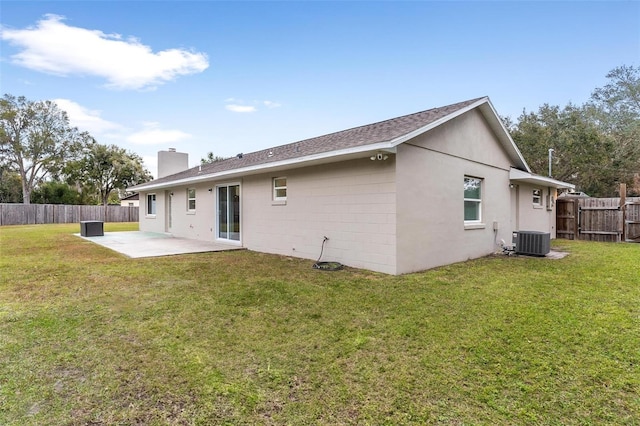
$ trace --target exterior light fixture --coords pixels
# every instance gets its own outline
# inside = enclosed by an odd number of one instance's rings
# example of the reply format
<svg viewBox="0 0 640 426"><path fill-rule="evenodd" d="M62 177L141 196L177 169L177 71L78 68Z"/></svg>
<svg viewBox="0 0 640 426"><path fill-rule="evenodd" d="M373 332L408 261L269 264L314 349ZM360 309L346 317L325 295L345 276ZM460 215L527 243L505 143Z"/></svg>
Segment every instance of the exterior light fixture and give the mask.
<svg viewBox="0 0 640 426"><path fill-rule="evenodd" d="M382 161L386 160L388 159L388 155L381 152L379 152L376 154L371 156L370 159L372 161L377 161L375 160Z"/></svg>

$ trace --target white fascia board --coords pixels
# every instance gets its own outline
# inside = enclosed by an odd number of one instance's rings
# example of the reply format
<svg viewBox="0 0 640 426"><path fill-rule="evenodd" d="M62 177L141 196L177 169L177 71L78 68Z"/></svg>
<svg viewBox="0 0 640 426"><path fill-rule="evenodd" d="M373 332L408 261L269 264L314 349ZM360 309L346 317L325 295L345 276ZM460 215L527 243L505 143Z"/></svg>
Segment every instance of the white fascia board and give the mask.
<svg viewBox="0 0 640 426"><path fill-rule="evenodd" d="M503 137L507 139L507 143L514 151L517 157L521 162L527 172L531 172L531 170L523 156L521 152L513 140L509 132L504 125L492 103L489 98L484 98L486 99L486 103L490 108L492 113L491 115L491 119L499 128Z"/></svg>
<svg viewBox="0 0 640 426"><path fill-rule="evenodd" d="M553 187L559 189L575 189L575 185L547 177L536 175L520 170L513 168L510 169L509 177L511 181L519 182L525 182L527 183Z"/></svg>
<svg viewBox="0 0 640 426"><path fill-rule="evenodd" d="M146 192L150 190L162 189L202 182L224 179L229 176L247 175L265 172L271 169L282 168L289 168L307 163L320 162L328 162L334 157L336 161L343 157L356 156L360 154L381 151L392 153L397 151L395 147L389 142L382 142L376 144L366 145L339 150L326 152L285 160L259 164L247 167L227 170L216 173L205 174L156 184L152 182L148 184L143 184L138 188L138 186L127 188L127 191Z"/></svg>

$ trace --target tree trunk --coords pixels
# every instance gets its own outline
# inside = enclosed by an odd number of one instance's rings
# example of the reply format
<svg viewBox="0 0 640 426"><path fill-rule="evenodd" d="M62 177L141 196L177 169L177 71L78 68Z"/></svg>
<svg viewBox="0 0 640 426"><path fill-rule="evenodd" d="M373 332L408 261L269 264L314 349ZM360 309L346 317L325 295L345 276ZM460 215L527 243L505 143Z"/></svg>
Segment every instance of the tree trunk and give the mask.
<svg viewBox="0 0 640 426"><path fill-rule="evenodd" d="M22 180L23 204L31 204L30 201L31 190L28 188L24 178L23 176Z"/></svg>
<svg viewBox="0 0 640 426"><path fill-rule="evenodd" d="M21 154L17 154L17 157L13 160L18 166L18 171L20 176L22 188L23 198L23 204L30 204L31 189L29 186L27 178L27 173L24 167L24 163Z"/></svg>

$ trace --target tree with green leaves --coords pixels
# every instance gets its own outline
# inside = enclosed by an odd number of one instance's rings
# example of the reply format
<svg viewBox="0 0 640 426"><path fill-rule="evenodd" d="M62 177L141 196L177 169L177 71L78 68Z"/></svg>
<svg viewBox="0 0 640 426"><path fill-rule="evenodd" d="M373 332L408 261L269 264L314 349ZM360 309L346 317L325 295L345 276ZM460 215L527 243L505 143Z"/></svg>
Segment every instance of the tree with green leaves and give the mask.
<svg viewBox="0 0 640 426"><path fill-rule="evenodd" d="M94 140L84 146L80 159L68 162L63 171L68 183L78 183L88 191L94 191L99 195L100 203L106 206L113 191L118 190L124 191L127 187L147 182L152 179L151 173L144 167L141 156L114 145L101 145Z"/></svg>
<svg viewBox="0 0 640 426"><path fill-rule="evenodd" d="M620 181L627 183L632 194L640 194L640 144L640 67L627 66L623 65L614 69L606 75L610 82L604 86L593 91L589 105L591 114L605 133L614 139L615 145L611 155L619 164ZM634 177L636 182L635 188L633 184Z"/></svg>
<svg viewBox="0 0 640 426"><path fill-rule="evenodd" d="M545 104L537 112L523 113L511 133L514 140L533 171L541 175L548 175L548 150L553 147L552 166L552 178L573 183L581 190L591 195L599 196L608 194L615 190L617 170L610 154L613 148L613 140L601 131L595 123L589 119L583 108L571 105L562 108Z"/></svg>
<svg viewBox="0 0 640 426"><path fill-rule="evenodd" d="M32 202L38 204L58 204L73 205L82 204L82 196L77 190L67 183L58 181L48 181L40 184L32 193Z"/></svg>
<svg viewBox="0 0 640 426"><path fill-rule="evenodd" d="M77 148L89 137L87 133L82 133L70 126L67 114L50 101L30 101L23 97L17 97L7 94L0 100L0 159L21 177L23 203L30 204L31 200L31 194L35 187L47 177L60 171L65 161L72 157Z"/></svg>
<svg viewBox="0 0 640 426"><path fill-rule="evenodd" d="M0 164L0 203L22 203L22 186L20 176L18 173L12 170L6 165Z"/></svg>
<svg viewBox="0 0 640 426"><path fill-rule="evenodd" d="M603 87L595 89L591 97L591 103L603 112L609 116L611 123L616 123L618 127L628 125L630 121L637 120L640 116L640 66L636 67L623 65L612 70L605 76L611 81Z"/></svg>
<svg viewBox="0 0 640 426"><path fill-rule="evenodd" d="M206 158L201 158L201 164L209 164L225 160L227 158L220 156L214 155L213 152L208 152Z"/></svg>
<svg viewBox="0 0 640 426"><path fill-rule="evenodd" d="M546 104L540 107L537 112L523 112L515 124L507 117L504 121L526 160L534 172L543 175L547 174L549 149L554 148L552 167L554 178L574 183L578 189L594 196L615 196L620 182L626 182L632 196L634 192L634 177L638 178L640 171L640 67L621 66L606 74L610 82L603 87L595 89L589 102L581 106L569 105L563 108Z"/></svg>

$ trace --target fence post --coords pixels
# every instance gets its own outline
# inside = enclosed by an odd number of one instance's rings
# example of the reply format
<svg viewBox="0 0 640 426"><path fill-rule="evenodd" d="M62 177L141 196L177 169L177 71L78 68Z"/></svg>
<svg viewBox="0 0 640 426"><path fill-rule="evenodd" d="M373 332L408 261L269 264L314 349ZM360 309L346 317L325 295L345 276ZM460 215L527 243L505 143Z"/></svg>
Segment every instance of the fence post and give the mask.
<svg viewBox="0 0 640 426"><path fill-rule="evenodd" d="M582 239L580 233L580 213L579 198L577 198L572 201L574 201L573 205L575 221L574 219L574 231L575 239L578 240Z"/></svg>
<svg viewBox="0 0 640 426"><path fill-rule="evenodd" d="M626 183L620 183L619 195L620 195L619 207L622 214L622 226L621 241L624 242L626 241Z"/></svg>

